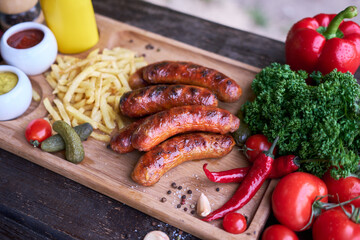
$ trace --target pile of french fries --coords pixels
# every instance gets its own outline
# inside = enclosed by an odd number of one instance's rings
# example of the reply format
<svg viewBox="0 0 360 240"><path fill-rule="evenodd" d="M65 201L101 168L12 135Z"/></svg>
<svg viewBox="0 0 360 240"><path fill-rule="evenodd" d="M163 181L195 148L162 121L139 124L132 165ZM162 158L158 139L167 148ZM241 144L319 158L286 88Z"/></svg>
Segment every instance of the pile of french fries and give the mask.
<svg viewBox="0 0 360 240"><path fill-rule="evenodd" d="M53 89L53 93L55 96L52 103L48 98L44 98L43 103L49 114L49 121L63 120L73 127L85 122L90 123L96 131L93 132L91 136L98 140L109 142L111 133L117 126L119 130L124 126L124 122L121 117L119 109L119 102L123 93L131 90L128 84L128 77L138 69L147 64L143 57L137 57L135 53L127 49L118 47L111 50L105 49L100 53L99 49L92 51L85 59L81 59L71 56L57 56L56 63L51 66L51 71L46 74L46 80Z"/></svg>

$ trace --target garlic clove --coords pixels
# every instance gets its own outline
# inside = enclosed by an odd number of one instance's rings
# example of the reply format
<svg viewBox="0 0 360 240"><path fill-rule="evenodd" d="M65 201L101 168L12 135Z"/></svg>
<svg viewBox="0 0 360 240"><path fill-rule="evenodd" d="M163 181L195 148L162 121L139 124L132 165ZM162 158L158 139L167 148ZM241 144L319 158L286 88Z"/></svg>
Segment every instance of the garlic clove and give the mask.
<svg viewBox="0 0 360 240"><path fill-rule="evenodd" d="M197 214L202 217L205 217L210 214L211 210L211 208L210 203L207 197L202 192L198 200L197 205Z"/></svg>
<svg viewBox="0 0 360 240"><path fill-rule="evenodd" d="M152 231L148 233L147 233L143 240L169 240L169 237L164 232L160 231Z"/></svg>

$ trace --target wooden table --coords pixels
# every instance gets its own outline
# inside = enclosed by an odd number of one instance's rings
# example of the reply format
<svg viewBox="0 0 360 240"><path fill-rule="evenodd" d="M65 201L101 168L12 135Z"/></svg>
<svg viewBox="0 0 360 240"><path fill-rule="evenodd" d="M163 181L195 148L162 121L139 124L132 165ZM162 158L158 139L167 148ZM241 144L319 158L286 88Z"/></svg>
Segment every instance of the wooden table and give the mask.
<svg viewBox="0 0 360 240"><path fill-rule="evenodd" d="M198 239L193 236L90 189L6 151L0 148L0 239L142 239L150 230L161 230L166 232L171 239ZM97 13L164 36L261 68L272 62L284 63L284 43L250 33L234 29L140 1L112 0L93 0L94 8ZM306 232L299 235L301 239L311 239L311 232ZM267 225L277 223L271 215Z"/></svg>

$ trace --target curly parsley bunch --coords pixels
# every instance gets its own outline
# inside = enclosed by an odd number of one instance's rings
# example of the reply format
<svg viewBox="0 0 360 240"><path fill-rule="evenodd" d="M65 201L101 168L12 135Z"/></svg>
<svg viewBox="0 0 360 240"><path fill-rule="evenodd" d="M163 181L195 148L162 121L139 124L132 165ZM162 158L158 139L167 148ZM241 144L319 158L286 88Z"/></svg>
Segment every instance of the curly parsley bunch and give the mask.
<svg viewBox="0 0 360 240"><path fill-rule="evenodd" d="M360 87L351 73L342 73L335 70L324 76L319 73L313 73L310 77L317 83L314 87L305 83L309 75L304 71L293 72L288 65L274 63L257 74L252 84L252 89L256 96L255 100L246 102L243 106L244 120L249 126L253 133L261 133L267 136L270 140L274 140L276 136L280 137L278 147L280 155L294 154L303 159L314 159L303 164L300 169L321 177L330 167L335 166L331 170L334 177L345 177L357 170L360 158L358 154L360 150Z"/></svg>

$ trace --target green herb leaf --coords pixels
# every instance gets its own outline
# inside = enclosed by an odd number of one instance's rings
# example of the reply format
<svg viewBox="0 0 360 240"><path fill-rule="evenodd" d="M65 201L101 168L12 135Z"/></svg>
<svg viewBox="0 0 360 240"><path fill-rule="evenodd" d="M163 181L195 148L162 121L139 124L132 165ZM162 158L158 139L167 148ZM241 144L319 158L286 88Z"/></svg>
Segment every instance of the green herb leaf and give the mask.
<svg viewBox="0 0 360 240"><path fill-rule="evenodd" d="M303 159L328 159L328 161L308 162L301 165L301 170L306 171L321 177L329 168L334 167L331 171L333 176L344 177L357 171L360 158L358 154L360 150L360 124L359 107L360 88L352 74L339 72L335 70L324 76L319 72L310 74L317 86L307 85L305 81L308 77L307 73L303 71L293 72L288 65L274 63L263 69L255 78L252 84L252 89L256 95L255 101L247 102L241 107L244 114L244 120L249 126L252 133L261 133L265 135L272 141L276 136L280 137L278 147L280 155L294 154Z"/></svg>

